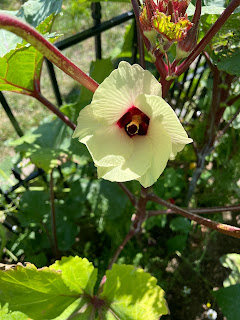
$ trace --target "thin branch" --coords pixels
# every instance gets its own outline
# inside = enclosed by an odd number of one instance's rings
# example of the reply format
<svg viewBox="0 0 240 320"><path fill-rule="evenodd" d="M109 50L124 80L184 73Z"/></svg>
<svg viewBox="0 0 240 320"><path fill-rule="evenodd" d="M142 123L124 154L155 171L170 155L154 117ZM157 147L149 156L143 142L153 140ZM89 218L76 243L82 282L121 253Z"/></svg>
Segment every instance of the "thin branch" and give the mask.
<svg viewBox="0 0 240 320"><path fill-rule="evenodd" d="M147 195L148 197L148 188L141 187L141 195L138 201L137 205L137 209L135 214L133 214L132 219L132 224L128 233L123 241L114 254L113 258L112 258L108 267L108 269L111 269L113 264L115 263L118 258L118 257L125 246L132 237L136 234L141 231L141 226L146 217L146 204L148 200Z"/></svg>
<svg viewBox="0 0 240 320"><path fill-rule="evenodd" d="M7 30L14 33L22 38L28 42L32 45L42 54L49 60L59 68L75 80L84 86L88 89L93 92L98 88L98 84L68 59L53 45L46 39L37 31L32 27L24 22L12 16L0 13L0 28Z"/></svg>
<svg viewBox="0 0 240 320"><path fill-rule="evenodd" d="M185 61L176 68L176 75L179 76L184 72L185 72L190 65L204 49L207 45L212 39L219 30L224 24L234 11L240 4L240 0L232 0L228 7L227 7L218 19L199 43Z"/></svg>
<svg viewBox="0 0 240 320"><path fill-rule="evenodd" d="M145 58L144 51L144 45L142 37L141 32L138 27L137 25L137 40L139 56L139 62L140 66L144 69L146 68Z"/></svg>
<svg viewBox="0 0 240 320"><path fill-rule="evenodd" d="M131 192L125 185L123 182L118 182L118 184L121 188L126 194L133 205L135 208L136 203L136 199L135 197Z"/></svg>
<svg viewBox="0 0 240 320"><path fill-rule="evenodd" d="M121 244L117 249L109 264L107 270L108 268L108 270L112 268L113 264L115 263L119 256L121 252L130 239L135 235L136 232L137 231L131 228L130 230Z"/></svg>
<svg viewBox="0 0 240 320"><path fill-rule="evenodd" d="M121 320L121 318L119 318L113 310L112 310L109 306L108 311L116 318L114 319Z"/></svg>
<svg viewBox="0 0 240 320"><path fill-rule="evenodd" d="M204 218L179 207L176 206L164 200L153 194L149 194L148 196L148 200L151 200L162 205L183 216L188 219L192 220L207 227L220 232L227 235L240 239L240 228L234 227L229 225L216 222L209 219Z"/></svg>
<svg viewBox="0 0 240 320"><path fill-rule="evenodd" d="M235 113L228 123L225 126L220 132L219 130L217 137L215 141L215 144L220 141L218 140L226 133L230 126L240 113L240 107Z"/></svg>
<svg viewBox="0 0 240 320"><path fill-rule="evenodd" d="M199 214L212 214L216 213L229 211L233 212L240 211L240 205L236 205L236 206L210 207L204 208L185 208L192 213ZM166 214L176 214L177 212L170 209L166 209L168 210L149 210L148 213L148 217L156 216Z"/></svg>
<svg viewBox="0 0 240 320"><path fill-rule="evenodd" d="M48 100L38 92L34 92L34 94L32 96L34 97L44 105L55 114L65 123L73 130L75 130L76 126L73 122L57 108Z"/></svg>
<svg viewBox="0 0 240 320"><path fill-rule="evenodd" d="M217 67L213 64L209 55L206 51L203 51L203 54L206 60L209 67L213 73L216 71Z"/></svg>
<svg viewBox="0 0 240 320"><path fill-rule="evenodd" d="M55 257L56 259L59 257L59 253L57 241L56 224L55 204L54 201L55 196L54 195L54 188L53 171L55 169L52 169L50 176L50 194L51 212L51 219L52 231L54 250Z"/></svg>
<svg viewBox="0 0 240 320"><path fill-rule="evenodd" d="M233 105L236 101L240 99L240 94L239 94L235 96L230 99L227 103L228 107L229 106Z"/></svg>
<svg viewBox="0 0 240 320"><path fill-rule="evenodd" d="M194 171L189 186L186 197L185 205L187 206L194 192L205 165L205 161L206 157L210 154L213 148L215 137L216 139L216 114L219 109L220 105L220 99L221 95L219 90L220 78L220 73L217 68L213 70L213 83L212 98L210 112L209 110L208 115L207 122L204 134L204 142L203 146L201 150L197 150L197 166Z"/></svg>

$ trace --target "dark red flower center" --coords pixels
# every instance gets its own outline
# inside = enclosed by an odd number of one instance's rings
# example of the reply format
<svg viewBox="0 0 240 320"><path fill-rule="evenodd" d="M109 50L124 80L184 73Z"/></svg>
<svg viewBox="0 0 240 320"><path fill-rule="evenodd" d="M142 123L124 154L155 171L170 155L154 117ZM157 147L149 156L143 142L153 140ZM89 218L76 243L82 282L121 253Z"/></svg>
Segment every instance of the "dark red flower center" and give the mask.
<svg viewBox="0 0 240 320"><path fill-rule="evenodd" d="M129 137L132 137L137 134L140 135L146 135L147 133L149 122L150 120L148 116L137 108L133 106L118 120L117 124L120 128L124 128Z"/></svg>

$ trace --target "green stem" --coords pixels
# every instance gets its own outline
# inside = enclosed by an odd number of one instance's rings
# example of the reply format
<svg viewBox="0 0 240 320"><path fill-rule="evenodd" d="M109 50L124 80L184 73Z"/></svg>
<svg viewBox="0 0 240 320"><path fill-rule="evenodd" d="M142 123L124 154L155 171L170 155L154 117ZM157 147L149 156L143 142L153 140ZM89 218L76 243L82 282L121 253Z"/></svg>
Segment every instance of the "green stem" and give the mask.
<svg viewBox="0 0 240 320"><path fill-rule="evenodd" d="M14 33L19 36L32 45L42 54L49 60L59 68L75 80L84 86L88 89L93 92L98 88L98 84L68 59L53 45L31 26L12 16L0 13L0 28L7 30Z"/></svg>

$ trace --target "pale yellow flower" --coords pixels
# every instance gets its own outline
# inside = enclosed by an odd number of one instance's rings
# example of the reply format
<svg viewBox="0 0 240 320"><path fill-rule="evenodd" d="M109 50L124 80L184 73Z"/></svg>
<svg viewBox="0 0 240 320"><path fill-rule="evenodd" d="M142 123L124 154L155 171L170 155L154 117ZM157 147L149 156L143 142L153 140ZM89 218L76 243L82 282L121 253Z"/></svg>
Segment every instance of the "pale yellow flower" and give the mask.
<svg viewBox="0 0 240 320"><path fill-rule="evenodd" d="M184 148L185 144L193 142L187 135L174 112L161 96L161 86L150 72L142 69L139 65L131 65L126 62L121 62L118 68L111 73L95 91L91 104L87 106L80 112L77 127L72 138L78 138L80 142L86 145L92 157L98 172L98 177L108 180L120 182L132 180L138 180L142 186L147 187L151 186L156 181L163 171L167 164L168 159L174 156Z"/></svg>

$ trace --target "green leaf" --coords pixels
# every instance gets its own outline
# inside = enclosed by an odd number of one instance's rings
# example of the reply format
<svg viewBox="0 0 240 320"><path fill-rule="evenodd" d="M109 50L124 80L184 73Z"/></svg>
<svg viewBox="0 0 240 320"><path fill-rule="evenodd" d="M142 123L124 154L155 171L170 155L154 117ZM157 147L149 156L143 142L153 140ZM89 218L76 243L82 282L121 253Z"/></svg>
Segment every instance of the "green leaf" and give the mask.
<svg viewBox="0 0 240 320"><path fill-rule="evenodd" d="M8 302L10 311L20 311L31 317L35 320L48 319L54 318L61 314L65 309L77 299L80 298L79 292L72 290L65 285L61 273L50 269L46 267L38 270L33 264L27 264L26 268L18 264L15 269L12 269L0 272L0 303L4 304Z"/></svg>
<svg viewBox="0 0 240 320"><path fill-rule="evenodd" d="M8 308L6 304L2 309L0 304L0 319L3 320L29 320L29 317L26 315L20 312L10 312L9 313Z"/></svg>
<svg viewBox="0 0 240 320"><path fill-rule="evenodd" d="M13 158L11 157L6 157L4 161L1 163L0 164L0 181L1 189L4 190L8 189L9 188L9 184L13 186L17 181L14 177L10 176L12 175L11 167L12 169L14 167Z"/></svg>
<svg viewBox="0 0 240 320"><path fill-rule="evenodd" d="M35 28L49 16L53 13L58 14L61 10L62 0L29 0L22 5L19 11L6 11L0 10L0 12L16 16L18 18L29 23ZM16 48L17 44L23 43L23 39L10 32L0 29L0 57L4 56L7 53Z"/></svg>
<svg viewBox="0 0 240 320"><path fill-rule="evenodd" d="M228 268L232 270L231 274L224 280L223 285L224 287L228 287L232 285L239 284L240 284L240 254L233 253L231 254L227 254L221 257L220 260L221 264L226 268Z"/></svg>
<svg viewBox="0 0 240 320"><path fill-rule="evenodd" d="M240 284L230 286L226 288L222 288L215 292L213 292L214 297L215 296L219 306L221 309L224 315L226 316L227 320L239 320L239 306L240 288Z"/></svg>
<svg viewBox="0 0 240 320"><path fill-rule="evenodd" d="M23 39L13 33L10 32L3 29L0 29L0 57L4 56L5 54L14 49L15 49L18 43L22 43L23 41ZM8 11L0 10L0 13L7 13L5 14L16 16L18 13L18 11Z"/></svg>
<svg viewBox="0 0 240 320"><path fill-rule="evenodd" d="M44 218L45 217L49 214L50 210L49 199L50 195L46 192L40 191L25 191L20 201L20 205L18 217L23 227L27 227L31 225L36 225L40 226Z"/></svg>
<svg viewBox="0 0 240 320"><path fill-rule="evenodd" d="M90 76L100 84L106 77L108 77L113 70L114 68L112 63L110 59L104 59L100 60L97 60L91 63L90 70Z"/></svg>
<svg viewBox="0 0 240 320"><path fill-rule="evenodd" d="M43 59L43 55L37 51L34 47L28 44L24 41L23 43L17 45L16 49L12 50L3 56L0 60L0 90L5 90L18 92L30 94L34 92L36 83L39 82ZM55 16L51 15L45 21L41 23L37 30L41 30L45 34L49 32L51 28L54 17ZM50 42L55 41L57 37L49 38Z"/></svg>
<svg viewBox="0 0 240 320"><path fill-rule="evenodd" d="M68 319L71 315L71 319L76 320L87 320L92 319L89 317L95 314L95 312L91 304L85 303L79 304L79 300L76 300L73 304L68 307L61 315L54 319L52 320L64 320Z"/></svg>
<svg viewBox="0 0 240 320"><path fill-rule="evenodd" d="M97 269L94 268L93 264L89 262L86 258L82 259L83 258L77 257L64 257L60 260L56 261L56 262L48 268L51 270L62 271L62 278L67 287L81 294L84 292L92 296L93 291L97 278Z"/></svg>
<svg viewBox="0 0 240 320"><path fill-rule="evenodd" d="M157 284L157 279L146 273L141 269L136 269L132 266L128 265L114 265L112 269L106 272L106 277L107 279L103 291L100 296L101 299L108 301L108 308L104 312L105 319L114 319L118 318L122 320L141 320L143 319L154 320L164 314L168 314L168 308L164 296L164 292ZM118 317L113 317L114 314Z"/></svg>
<svg viewBox="0 0 240 320"><path fill-rule="evenodd" d="M53 13L56 14L60 13L62 4L62 0L29 0L23 4L18 13L17 16L23 17L26 22L30 24L35 28L43 21L49 16Z"/></svg>
<svg viewBox="0 0 240 320"><path fill-rule="evenodd" d="M49 148L45 148L39 149L41 148L35 148L37 149L32 149L30 154L28 154L28 155L33 163L40 168L41 168L47 172L48 172L55 167L57 167L63 163L68 158L69 154L65 151L60 149L61 150L53 150Z"/></svg>
<svg viewBox="0 0 240 320"><path fill-rule="evenodd" d="M216 6L218 5L205 5L207 6L203 6L202 5L201 16L206 15L214 14L219 15L225 10L225 7L222 5ZM189 16L193 16L195 11L195 7L191 2L187 10L187 15Z"/></svg>
<svg viewBox="0 0 240 320"><path fill-rule="evenodd" d="M219 70L224 71L232 75L240 76L240 65L239 61L240 53L240 48L233 48L229 50L224 50L222 51L218 54L214 56L214 62L217 66Z"/></svg>
<svg viewBox="0 0 240 320"><path fill-rule="evenodd" d="M184 233L188 233L191 228L191 224L189 220L183 217L177 217L173 219L172 219L170 223L170 227L172 231Z"/></svg>
<svg viewBox="0 0 240 320"><path fill-rule="evenodd" d="M187 238L187 234L179 234L167 240L167 242L168 252L171 253L178 251L182 252L186 247Z"/></svg>
<svg viewBox="0 0 240 320"><path fill-rule="evenodd" d="M56 207L56 213L58 217L57 222L57 232L58 246L60 251L66 251L70 249L74 244L76 241L76 236L78 235L80 227L77 224L70 221L69 220L67 216L67 211L65 211L65 215L63 216L64 215L59 216L59 211ZM69 209L72 211L71 207ZM74 214L74 212L71 213Z"/></svg>
<svg viewBox="0 0 240 320"><path fill-rule="evenodd" d="M38 128L31 132L26 133L23 137L17 139L11 142L10 145L15 146L15 150L21 153L25 157L29 157L34 164L48 172L51 169L58 166L64 162L68 159L72 152L67 151L72 140L71 138L72 132L60 119L56 119L52 121L43 122Z"/></svg>
<svg viewBox="0 0 240 320"><path fill-rule="evenodd" d="M101 1L97 0L79 0L80 3L89 2L125 2L129 3L131 1L129 0L99 0Z"/></svg>

